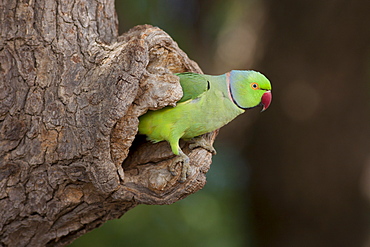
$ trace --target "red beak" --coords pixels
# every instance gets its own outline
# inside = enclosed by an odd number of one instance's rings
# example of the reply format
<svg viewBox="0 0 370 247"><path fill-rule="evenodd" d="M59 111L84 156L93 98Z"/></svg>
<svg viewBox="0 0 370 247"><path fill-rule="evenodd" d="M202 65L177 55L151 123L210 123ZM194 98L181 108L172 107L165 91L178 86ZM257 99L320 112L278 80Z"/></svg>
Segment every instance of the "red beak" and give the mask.
<svg viewBox="0 0 370 247"><path fill-rule="evenodd" d="M263 95L261 99L261 103L263 107L263 108L261 112L265 111L269 106L271 103L272 99L272 95L271 91L266 91Z"/></svg>

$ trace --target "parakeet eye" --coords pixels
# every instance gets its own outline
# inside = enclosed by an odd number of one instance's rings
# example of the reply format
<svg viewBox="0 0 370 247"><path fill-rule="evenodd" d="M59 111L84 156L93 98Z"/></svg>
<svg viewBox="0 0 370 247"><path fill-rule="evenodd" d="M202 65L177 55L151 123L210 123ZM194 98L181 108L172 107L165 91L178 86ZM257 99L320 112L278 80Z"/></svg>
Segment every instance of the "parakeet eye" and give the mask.
<svg viewBox="0 0 370 247"><path fill-rule="evenodd" d="M255 90L259 89L259 87L258 83L253 82L253 83L250 84L251 88Z"/></svg>

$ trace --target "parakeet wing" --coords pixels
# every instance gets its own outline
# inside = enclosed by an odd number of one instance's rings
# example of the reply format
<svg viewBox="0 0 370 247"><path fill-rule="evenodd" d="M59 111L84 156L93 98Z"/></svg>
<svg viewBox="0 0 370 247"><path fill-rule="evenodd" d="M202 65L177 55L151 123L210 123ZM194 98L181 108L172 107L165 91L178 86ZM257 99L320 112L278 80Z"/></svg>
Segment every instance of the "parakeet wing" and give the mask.
<svg viewBox="0 0 370 247"><path fill-rule="evenodd" d="M210 84L204 76L200 74L192 73L177 73L179 74L175 74L180 77L180 83L182 87L183 93L183 97L177 102L179 103L194 99L200 97L200 95L209 90L210 86Z"/></svg>

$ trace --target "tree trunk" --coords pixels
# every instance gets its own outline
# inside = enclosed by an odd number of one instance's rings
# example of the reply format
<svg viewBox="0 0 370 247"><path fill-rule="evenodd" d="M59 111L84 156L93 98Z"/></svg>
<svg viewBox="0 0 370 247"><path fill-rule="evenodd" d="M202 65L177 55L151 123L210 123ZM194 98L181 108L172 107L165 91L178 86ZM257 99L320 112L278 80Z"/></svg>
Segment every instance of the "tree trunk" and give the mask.
<svg viewBox="0 0 370 247"><path fill-rule="evenodd" d="M203 149L190 150L182 143L191 160L192 174L185 183L179 183L180 165L177 176L172 176L167 169L174 157L167 143L152 144L136 138L135 148L131 148L137 132L138 118L148 109L156 109L173 104L183 96L178 79L173 73L188 71L202 73L197 64L189 59L163 30L148 25L136 27L118 38L114 1L59 0L55 1L20 1L6 0L1 3L0 28L1 32L0 47L0 198L0 246L60 246L68 244L79 236L97 227L108 220L122 216L125 212L139 204L170 204L202 188L205 183L205 175L211 162L211 154ZM214 140L216 133L206 135L210 143Z"/></svg>

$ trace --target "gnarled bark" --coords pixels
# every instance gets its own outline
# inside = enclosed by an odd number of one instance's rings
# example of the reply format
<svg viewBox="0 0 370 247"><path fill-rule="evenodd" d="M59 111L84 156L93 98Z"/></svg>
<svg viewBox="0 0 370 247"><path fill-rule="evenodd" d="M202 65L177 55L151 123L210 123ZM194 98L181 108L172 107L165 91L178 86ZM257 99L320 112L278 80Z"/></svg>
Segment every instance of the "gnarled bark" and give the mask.
<svg viewBox="0 0 370 247"><path fill-rule="evenodd" d="M186 71L201 72L197 64L189 59L186 55L166 33L158 28L147 25L136 27L118 38L114 1L85 1L71 0L16 2L10 0L1 2L0 27L1 31L0 50L0 197L0 246L61 246L69 243L79 236L110 219L117 218L138 204L170 204L198 190L205 184L205 175L211 162L211 154L203 149L189 150L185 142L181 144L191 160L192 173L185 183L179 183L180 165L177 176L172 176L167 169L174 157L167 143L152 144L136 138L134 148L132 145L137 133L138 117L148 109L155 109L174 104L182 95L178 79L173 73ZM205 135L211 143L216 133Z"/></svg>

